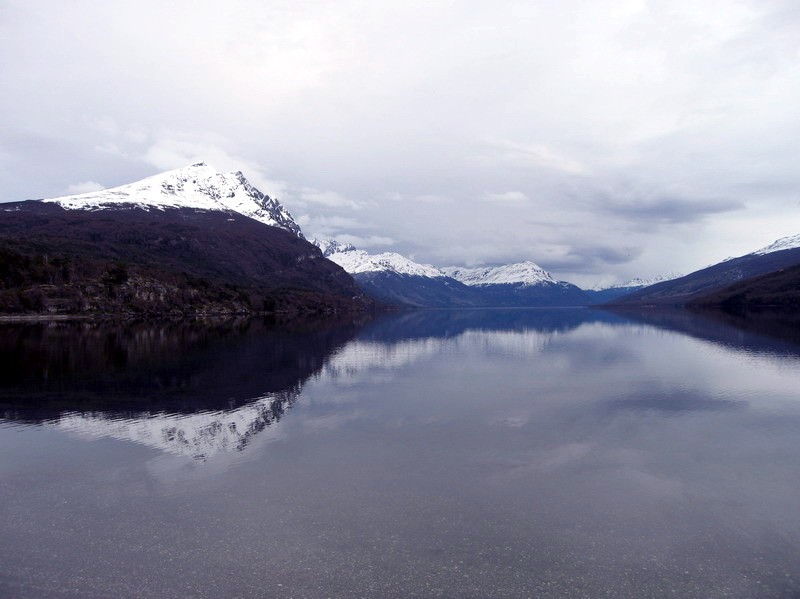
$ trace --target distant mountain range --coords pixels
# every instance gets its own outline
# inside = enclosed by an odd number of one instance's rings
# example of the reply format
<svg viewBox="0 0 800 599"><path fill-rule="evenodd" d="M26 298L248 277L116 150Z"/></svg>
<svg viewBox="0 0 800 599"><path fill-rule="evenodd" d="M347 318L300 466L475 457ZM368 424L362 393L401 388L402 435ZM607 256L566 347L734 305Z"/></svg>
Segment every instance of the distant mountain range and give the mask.
<svg viewBox="0 0 800 599"><path fill-rule="evenodd" d="M341 266L354 277L365 293L385 303L423 307L493 307L613 305L630 306L690 306L756 308L800 305L800 285L795 284L797 276L791 268L800 263L800 234L780 239L768 246L741 257L729 259L688 275L671 274L650 279L635 278L620 284L590 289L581 289L567 282L554 279L550 273L531 261L491 267L472 268L435 266L417 263L397 253L372 254L335 241L314 241L327 257Z"/></svg>
<svg viewBox="0 0 800 599"><path fill-rule="evenodd" d="M798 291L792 267L800 263L800 235L784 238L762 249L683 276L673 275L646 280L636 279L603 288L583 289L554 277L532 261L486 267L439 267L420 263L394 252L373 254L333 240L306 240L299 226L282 204L257 189L239 172L222 173L202 162L115 188L78 195L0 204L0 313L78 313L191 314L311 311L329 312L371 309L376 303L393 306L438 308L625 305L757 307L795 304Z"/></svg>
<svg viewBox="0 0 800 599"><path fill-rule="evenodd" d="M366 293L382 302L394 305L447 308L461 307L577 306L587 304L584 291L568 282L557 281L543 269L531 261L494 267L474 268L449 267L440 269L430 265L417 263L397 253L370 254L351 245L341 244L332 240L314 241L325 256L346 270Z"/></svg>
<svg viewBox="0 0 800 599"><path fill-rule="evenodd" d="M362 290L371 297L385 304L397 306L454 308L481 305L479 296L464 284L446 275L436 267L417 263L399 254L390 252L372 255L349 244L342 244L332 240L312 240L322 251L324 256L341 267L351 275Z"/></svg>
<svg viewBox="0 0 800 599"><path fill-rule="evenodd" d="M447 267L441 269L444 273L469 286L484 287L491 285L520 285L524 286L551 285L558 283L549 273L533 262L527 261L516 263L494 267L469 268Z"/></svg>
<svg viewBox="0 0 800 599"><path fill-rule="evenodd" d="M611 302L617 299L625 296L633 292L650 286L659 283L677 278L682 275L670 274L647 279L637 278L631 279L622 283L604 286L597 286L584 291L588 305L600 305Z"/></svg>

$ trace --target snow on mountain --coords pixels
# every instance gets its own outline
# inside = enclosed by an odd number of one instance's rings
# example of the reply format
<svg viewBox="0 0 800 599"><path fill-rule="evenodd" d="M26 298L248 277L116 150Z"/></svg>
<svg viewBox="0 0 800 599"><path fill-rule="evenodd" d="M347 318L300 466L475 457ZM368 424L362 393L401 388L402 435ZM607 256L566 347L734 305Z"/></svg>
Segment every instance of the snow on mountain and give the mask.
<svg viewBox="0 0 800 599"><path fill-rule="evenodd" d="M781 238L769 245L754 252L755 255L763 255L779 251L797 248L800 247L800 234L796 235Z"/></svg>
<svg viewBox="0 0 800 599"><path fill-rule="evenodd" d="M71 210L99 210L108 208L132 206L143 209L190 208L204 210L233 211L269 225L285 229L302 238L301 230L288 211L276 200L263 193L250 184L241 172L222 173L203 162L186 167L159 174L130 184L104 190L43 200L54 203Z"/></svg>
<svg viewBox="0 0 800 599"><path fill-rule="evenodd" d="M443 273L431 265L419 264L399 254L391 252L371 255L361 249L333 254L327 257L339 265L347 272L351 274L370 272L393 272L398 274L431 278L445 277Z"/></svg>
<svg viewBox="0 0 800 599"><path fill-rule="evenodd" d="M533 262L527 261L495 267L469 268L449 267L441 269L444 274L455 279L468 286L477 286L507 284L521 284L525 286L558 284L549 273Z"/></svg>
<svg viewBox="0 0 800 599"><path fill-rule="evenodd" d="M319 247L325 257L328 257L336 253L355 251L356 247L351 244L343 244L333 239L321 240L314 239L310 242Z"/></svg>
<svg viewBox="0 0 800 599"><path fill-rule="evenodd" d="M313 240L314 244L321 249L326 257L340 266L347 272L352 275L363 273L385 272L430 278L440 278L445 276L440 270L430 265L419 264L397 253L389 252L372 255L349 244L344 245L332 240L323 241Z"/></svg>
<svg viewBox="0 0 800 599"><path fill-rule="evenodd" d="M673 273L668 274L655 277L649 279L635 278L613 285L599 286L592 288L596 291L601 291L611 289L644 288L659 283L676 279L681 277L684 275Z"/></svg>

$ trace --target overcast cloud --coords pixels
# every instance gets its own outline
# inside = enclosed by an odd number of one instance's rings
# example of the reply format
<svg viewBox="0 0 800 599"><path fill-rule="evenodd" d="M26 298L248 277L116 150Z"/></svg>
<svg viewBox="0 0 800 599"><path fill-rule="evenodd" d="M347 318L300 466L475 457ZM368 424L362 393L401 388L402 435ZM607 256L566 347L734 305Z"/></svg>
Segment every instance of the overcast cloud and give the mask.
<svg viewBox="0 0 800 599"><path fill-rule="evenodd" d="M288 207L308 235L336 236L375 251L393 250L436 265L476 265L532 259L561 278L584 285L695 269L800 232L800 4L795 0L574 0L527 2L434 0L157 2L149 0L82 1L0 0L0 111L0 201L53 196L118 185L202 159L223 170L239 170Z"/></svg>

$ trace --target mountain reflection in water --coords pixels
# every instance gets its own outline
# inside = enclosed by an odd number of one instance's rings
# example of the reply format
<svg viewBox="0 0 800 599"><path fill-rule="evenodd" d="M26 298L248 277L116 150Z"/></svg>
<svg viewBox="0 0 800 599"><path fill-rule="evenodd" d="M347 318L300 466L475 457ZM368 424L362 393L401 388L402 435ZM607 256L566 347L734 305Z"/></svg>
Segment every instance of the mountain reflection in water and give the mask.
<svg viewBox="0 0 800 599"><path fill-rule="evenodd" d="M633 319L745 350L762 350L776 341L686 312L664 311L614 313L586 310L463 310L459 311L419 311L383 317L368 323L356 321L304 323L303 327L277 326L257 320L148 323L61 322L0 325L0 416L8 422L42 424L88 439L107 437L134 442L167 452L203 460L223 451L244 451L253 437L280 420L300 395L305 381L314 376L347 377L369 368L389 369L403 367L446 351L446 345L477 345L481 352L532 356L544 350L551 339L585 325L627 326ZM619 397L606 403L608 409L653 409L670 411L736 408L740 402L694 397L684 392L671 397ZM793 327L776 326L771 318L771 331L794 331ZM795 346L781 343L781 351ZM603 359L613 360L613 354L607 352Z"/></svg>
<svg viewBox="0 0 800 599"><path fill-rule="evenodd" d="M257 320L173 322L43 322L0 325L0 416L8 422L42 424L88 439L107 437L135 442L171 453L204 460L222 451L243 451L255 436L280 419L297 398L306 379L320 373L339 378L370 367L395 368L435 354L458 337L481 335L488 345L528 351L541 348L550 336L570 330L586 322L620 320L602 312L504 310L500 311L426 311L387 316L365 326L359 321L303 323L299 326L277 326Z"/></svg>
<svg viewBox="0 0 800 599"><path fill-rule="evenodd" d="M776 317L702 316L683 311L506 310L400 312L362 321L325 322L61 323L0 325L0 595L25 598L102 597L302 597L306 598L507 597L644 597L793 599L800 596L800 523L796 502L800 492L800 350L793 321Z"/></svg>
<svg viewBox="0 0 800 599"><path fill-rule="evenodd" d="M308 328L272 326L257 320L245 321L198 321L190 323L114 323L58 322L0 326L0 416L10 422L47 425L88 439L106 437L136 442L157 449L202 460L222 451L242 451L254 436L279 420L291 406L309 377L320 371L329 355L352 338L358 327L357 321L317 324Z"/></svg>

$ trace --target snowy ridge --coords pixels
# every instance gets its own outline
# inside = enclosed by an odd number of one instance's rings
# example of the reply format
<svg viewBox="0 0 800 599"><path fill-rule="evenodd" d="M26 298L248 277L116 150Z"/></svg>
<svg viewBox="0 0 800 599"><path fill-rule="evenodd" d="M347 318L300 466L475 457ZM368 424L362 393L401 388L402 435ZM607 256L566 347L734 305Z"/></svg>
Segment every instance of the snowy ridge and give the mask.
<svg viewBox="0 0 800 599"><path fill-rule="evenodd" d="M310 242L322 250L323 256L328 257L336 253L355 251L356 247L351 244L344 244L332 239L326 240L320 240L314 239Z"/></svg>
<svg viewBox="0 0 800 599"><path fill-rule="evenodd" d="M671 273L647 279L638 278L634 278L624 282L612 285L600 286L593 288L596 291L601 291L609 289L636 288L644 288L659 283L676 279L684 276L680 274Z"/></svg>
<svg viewBox="0 0 800 599"><path fill-rule="evenodd" d="M796 235L784 237L779 239L770 245L753 252L754 255L763 255L779 251L797 248L800 247L800 234Z"/></svg>
<svg viewBox="0 0 800 599"><path fill-rule="evenodd" d="M351 251L332 254L328 258L339 265L347 272L351 274L374 272L392 272L402 275L417 276L431 278L437 278L446 276L442 272L430 265L418 264L399 254L391 252L371 255L362 250Z"/></svg>
<svg viewBox="0 0 800 599"><path fill-rule="evenodd" d="M497 267L468 268L448 267L441 269L444 274L459 281L467 286L475 286L509 284L528 286L558 284L549 273L533 262L525 261L525 262L510 264Z"/></svg>
<svg viewBox="0 0 800 599"><path fill-rule="evenodd" d="M432 265L419 264L397 253L389 252L373 255L362 250L358 250L350 244L344 245L332 240L322 241L315 240L311 242L318 246L327 258L340 266L351 275L363 273L382 272L394 273L402 275L432 278L440 278L446 275Z"/></svg>
<svg viewBox="0 0 800 599"><path fill-rule="evenodd" d="M42 200L54 203L71 210L98 210L114 207L135 207L143 209L189 208L219 211L232 211L269 225L285 229L302 238L302 232L288 211L277 201L253 187L240 171L223 173L204 163L200 162L187 167L158 174L130 184L94 192Z"/></svg>

